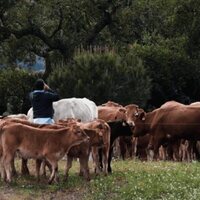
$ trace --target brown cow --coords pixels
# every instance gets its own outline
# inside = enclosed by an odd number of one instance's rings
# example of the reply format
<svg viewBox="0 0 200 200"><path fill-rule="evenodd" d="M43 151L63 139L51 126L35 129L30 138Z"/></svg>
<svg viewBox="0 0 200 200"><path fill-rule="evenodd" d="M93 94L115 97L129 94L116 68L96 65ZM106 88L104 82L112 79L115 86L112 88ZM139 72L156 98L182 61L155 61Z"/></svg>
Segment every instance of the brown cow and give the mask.
<svg viewBox="0 0 200 200"><path fill-rule="evenodd" d="M112 101L109 101L101 105L102 106L117 107L123 107L123 106L117 103Z"/></svg>
<svg viewBox="0 0 200 200"><path fill-rule="evenodd" d="M76 146L72 147L69 151L67 155L67 161L64 172L64 180L66 181L68 177L68 174L69 170L72 166L73 157L74 158L79 158L80 166L80 173L81 177L83 175L86 180L89 181L90 179L89 167L88 165L89 157L90 153L91 145L99 143L98 138L97 136L95 140L96 132L97 131L93 130L85 129L86 134L90 137L90 140L86 142L84 142Z"/></svg>
<svg viewBox="0 0 200 200"><path fill-rule="evenodd" d="M74 121L82 128L82 129L86 131L86 135L87 133L90 138L90 142L89 144L90 150L92 147L92 153L94 164L94 168L96 173L99 174L100 172L99 160L98 155L98 149L102 147L103 155L103 171L106 176L107 173L108 157L110 146L110 128L108 124L103 120L99 119L97 119L90 122L82 123ZM71 168L73 157L78 157L80 161L80 174L82 174L82 168L81 163L85 163L88 162L87 154L89 157L88 150L88 144L83 144L79 145L79 149L80 148L85 152L84 154L84 158L80 156L80 151L77 150L77 145L76 148L72 148L69 152L67 156L67 165L65 173L67 178L67 174L70 168ZM60 123L59 124L67 125L71 123L71 120L67 121L63 120L58 122ZM88 179L88 174L85 175L86 179ZM88 132L89 130L93 130L93 134L92 132ZM87 172L84 170L85 171L83 174Z"/></svg>
<svg viewBox="0 0 200 200"><path fill-rule="evenodd" d="M51 164L52 168L52 172L48 182L50 185L54 179L58 182L57 175L58 168L57 161L63 157L65 153L67 153L72 146L77 145L89 139L87 135L77 126L75 125L69 128L65 128L57 130L43 129L35 128L25 125L17 123L11 124L5 124L2 128L1 133L2 131L1 139L3 150L3 154L2 159L3 167L6 173L7 182L11 182L11 162L14 158L16 152L19 152L22 157L26 158L45 159Z"/></svg>
<svg viewBox="0 0 200 200"><path fill-rule="evenodd" d="M111 121L122 120L126 121L129 125L130 127L134 128L135 111L136 112L138 108L138 105L134 104L131 104L124 107L121 105L117 103L110 101L109 101L101 106L98 106L98 115L99 119L102 119L106 121L106 122ZM118 142L119 144L120 152L123 159L125 159L126 152L128 152L129 155L132 156L132 137L128 136L124 137L119 137L115 142L115 146L116 148Z"/></svg>
<svg viewBox="0 0 200 200"><path fill-rule="evenodd" d="M150 134L146 134L146 135L134 138L134 139L136 142L134 143L135 147L135 154L137 158L143 161L148 161L150 160L151 162L152 158L151 153L148 148L150 138ZM159 149L159 153L158 154L159 160L165 160L167 159L167 155L166 148L165 149L162 145Z"/></svg>
<svg viewBox="0 0 200 200"><path fill-rule="evenodd" d="M103 171L106 176L108 172L107 170L108 166L108 160L110 145L110 135L111 133L109 125L103 120L99 119L98 119L91 122L83 123L81 127L85 130L85 128L89 129L93 129L97 131L102 137L103 144L97 145L92 145L92 155L94 163L94 170L98 175L100 172L99 158L98 149L100 148L102 149L103 163Z"/></svg>
<svg viewBox="0 0 200 200"><path fill-rule="evenodd" d="M186 106L183 104L178 102L171 100L173 101L169 101L163 104L160 108L173 108L181 106Z"/></svg>
<svg viewBox="0 0 200 200"><path fill-rule="evenodd" d="M16 119L12 119L6 120L7 124L9 122L15 122L25 124L34 127L42 128L57 129L62 128L66 126L68 127L72 125L72 124L76 124L82 127L86 133L90 138L90 144L87 142L85 142L80 145L76 145L76 147L72 147L69 152L68 155L68 159L67 166L65 170L65 176L66 178L68 172L71 167L73 157L78 157L80 162L80 166L81 174L83 174L86 180L89 180L88 159L89 154L88 154L90 146L94 146L91 148L96 148L103 145L104 153L104 173L107 174L106 169L107 169L108 155L109 151L110 135L109 125L102 120L95 120L91 122L85 123L77 123L81 121L79 120L73 119L71 118L64 120L59 120L58 124L48 125L44 125L36 124L23 120ZM22 174L29 172L27 165L27 159L22 158ZM38 171L39 169L42 161L37 159L36 165L37 177L39 181L39 173ZM93 156L95 163L97 162L98 158L95 158L99 155L98 154L94 156ZM47 174L45 172L45 167L43 164L43 174ZM13 169L15 169L13 163ZM49 169L51 169L49 165L48 165ZM48 164L49 163L47 161L46 164ZM94 165L97 166L97 164Z"/></svg>
<svg viewBox="0 0 200 200"><path fill-rule="evenodd" d="M134 122L136 118L135 114L137 113L139 108L138 105L134 104L130 104L126 106L125 105L126 113L125 111L126 119L127 123L134 128Z"/></svg>
<svg viewBox="0 0 200 200"><path fill-rule="evenodd" d="M149 133L151 134L151 137L149 145L150 148L154 149L154 153L158 154L157 153L159 148L163 143L183 138L184 139L200 139L200 125L199 120L200 116L200 112L199 108L195 107L180 105L182 106L162 107L160 108L148 113L142 112L137 114L138 116L135 122L134 136L140 136Z"/></svg>
<svg viewBox="0 0 200 200"><path fill-rule="evenodd" d="M7 124L12 124L13 122L22 124L37 128L44 128L57 129L61 128L60 129L64 128L63 126L55 124L36 124L20 118L11 118L7 117L2 120L2 122L3 122ZM29 175L30 174L29 171L27 164L28 159L26 159L22 157L21 174L25 175ZM17 174L14 163L14 159L12 162L12 175L16 175ZM49 168L50 168L50 164L49 166L47 162L46 162ZM39 174L37 177L39 181ZM36 164L37 165L38 165L37 161Z"/></svg>
<svg viewBox="0 0 200 200"><path fill-rule="evenodd" d="M103 106L98 106L98 118L106 121L110 121L123 120L121 119L125 120L126 118L126 114L125 116L126 109L122 107L117 107L111 106L113 107Z"/></svg>

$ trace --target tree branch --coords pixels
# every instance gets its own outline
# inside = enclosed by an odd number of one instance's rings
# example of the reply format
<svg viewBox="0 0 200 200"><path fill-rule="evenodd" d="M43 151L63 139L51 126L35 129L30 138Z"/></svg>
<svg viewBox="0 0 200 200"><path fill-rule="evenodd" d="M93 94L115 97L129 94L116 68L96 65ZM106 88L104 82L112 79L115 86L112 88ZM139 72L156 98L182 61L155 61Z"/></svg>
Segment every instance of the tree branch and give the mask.
<svg viewBox="0 0 200 200"><path fill-rule="evenodd" d="M50 37L50 38L54 37L59 30L61 30L63 22L63 13L61 8L59 8L59 17L60 17L59 21L58 26L53 32Z"/></svg>
<svg viewBox="0 0 200 200"><path fill-rule="evenodd" d="M87 45L93 43L94 40L99 33L108 25L112 23L112 18L114 14L115 14L117 10L121 5L119 5L119 4L115 6L113 5L111 0L108 0L108 3L106 7L99 7L99 8L104 14L100 21L97 23L96 24L92 30L88 33L88 36L85 41L85 45ZM111 11L109 13L109 6L112 5Z"/></svg>

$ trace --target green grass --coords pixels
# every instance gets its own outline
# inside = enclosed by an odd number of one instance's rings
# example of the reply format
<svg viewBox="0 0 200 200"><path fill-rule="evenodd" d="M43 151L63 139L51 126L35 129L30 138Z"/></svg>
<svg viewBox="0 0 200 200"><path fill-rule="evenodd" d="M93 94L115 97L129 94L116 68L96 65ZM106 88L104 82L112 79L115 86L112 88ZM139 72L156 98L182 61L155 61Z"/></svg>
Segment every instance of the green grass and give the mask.
<svg viewBox="0 0 200 200"><path fill-rule="evenodd" d="M96 177L92 173L92 181L87 182L77 175L79 168L78 162L74 162L71 170L70 171L68 182L62 182L63 177L64 161L60 161L59 168L61 182L57 184L48 185L46 179L42 178L41 182L37 183L36 179L32 174L32 176L14 178L13 182L10 186L0 181L0 196L6 199L11 199L15 200L20 199L60 199L105 200L129 200L133 199L140 200L138 199L146 200L144 199L153 200L159 199L166 200L177 199L185 200L200 199L200 163L197 162L193 163L158 162L144 162L129 160L124 161L114 161L112 164L113 174L108 176L101 175ZM33 175L34 172L34 163L32 162L30 167ZM8 192L13 194L13 196L5 196ZM17 167L19 168L19 164L17 161Z"/></svg>
<svg viewBox="0 0 200 200"><path fill-rule="evenodd" d="M105 178L101 177L92 181L90 189L93 195L88 195L89 199L116 199L114 200L121 199L127 200L134 199L186 199L190 200L193 199L200 199L200 163L185 163L163 162L151 162L146 163L130 161L126 161L124 162L120 161L114 163L113 167L114 171L113 175Z"/></svg>

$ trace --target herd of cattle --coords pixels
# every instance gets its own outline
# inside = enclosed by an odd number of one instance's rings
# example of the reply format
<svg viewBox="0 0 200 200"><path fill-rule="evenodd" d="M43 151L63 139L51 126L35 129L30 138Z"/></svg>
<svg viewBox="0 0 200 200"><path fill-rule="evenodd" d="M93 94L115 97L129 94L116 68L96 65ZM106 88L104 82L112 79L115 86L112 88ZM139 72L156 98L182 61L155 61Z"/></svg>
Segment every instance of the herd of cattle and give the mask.
<svg viewBox="0 0 200 200"><path fill-rule="evenodd" d="M46 166L50 171L49 185L53 181L58 182L58 161L64 157L66 158L66 165L64 173L65 180L67 180L69 170L72 166L72 162L74 158L78 158L80 163L80 173L86 180L90 180L90 175L88 163L91 155L93 161L94 171L97 175L102 172L106 175L112 172L111 165L112 157L119 155L124 159L128 156L132 158L137 158L143 160L148 160L157 159L162 160L189 161L195 159L199 159L200 121L200 103L197 102L189 105L185 105L174 101L167 102L160 107L150 112L146 112L137 105L133 104L123 106L117 103L110 101L97 107L93 101L84 98L71 98L59 100L53 104L54 110L54 119L56 123L51 125L41 125L32 123L33 117L33 113L32 108L28 111L27 115L23 114L11 115L0 118L0 145L1 167L1 176L4 181L11 182L12 176L17 173L15 167L14 160L16 156L22 158L21 174L29 174L28 163L28 159L35 159L36 163L36 174L38 181L42 170L42 174L46 174Z"/></svg>

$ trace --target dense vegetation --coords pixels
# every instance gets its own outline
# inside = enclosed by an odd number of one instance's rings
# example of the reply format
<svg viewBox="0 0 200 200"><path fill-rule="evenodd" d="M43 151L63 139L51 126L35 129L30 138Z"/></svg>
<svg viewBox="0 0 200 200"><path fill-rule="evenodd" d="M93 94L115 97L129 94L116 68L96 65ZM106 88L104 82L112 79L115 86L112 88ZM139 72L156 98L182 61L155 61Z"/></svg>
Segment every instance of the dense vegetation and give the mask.
<svg viewBox="0 0 200 200"><path fill-rule="evenodd" d="M25 101L27 94L32 89L32 84L37 75L30 75L28 71L16 71L17 64L21 61L30 66L34 64L37 56L45 58L45 72L43 76L51 85L55 89L59 91L62 98L75 96L80 97L85 96L93 100L98 104L102 103L108 100L113 100L123 104L136 103L147 109L159 106L166 101L173 99L183 103L187 103L199 100L200 86L200 41L199 37L200 33L200 1L192 0L108 0L97 1L97 0L2 0L0 4L0 67L6 69L0 72L0 92L1 96L0 103L0 113L7 112L11 113L26 112L28 105ZM5 75L14 73L18 76ZM8 106L8 102L15 105ZM15 86L15 90L11 83Z"/></svg>

